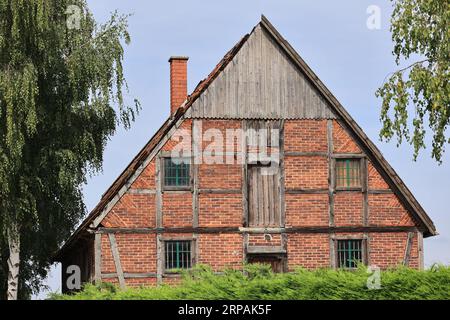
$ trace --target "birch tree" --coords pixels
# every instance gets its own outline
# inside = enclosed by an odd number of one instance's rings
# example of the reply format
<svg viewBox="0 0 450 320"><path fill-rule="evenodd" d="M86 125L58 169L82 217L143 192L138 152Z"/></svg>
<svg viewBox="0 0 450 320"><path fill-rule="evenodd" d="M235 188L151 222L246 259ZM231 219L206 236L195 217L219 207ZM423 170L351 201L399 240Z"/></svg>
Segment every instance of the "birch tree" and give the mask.
<svg viewBox="0 0 450 320"><path fill-rule="evenodd" d="M0 0L0 228L1 244L6 244L7 248L0 248L1 266L7 265L7 291L3 296L12 299L27 296L18 291L30 293L30 282L37 288L41 279L45 278L51 256L68 236L85 212L82 194L82 187L88 175L96 173L101 169L105 144L118 126L129 127L140 107L136 100L130 105L124 102L123 93L127 91L122 65L124 51L123 44L128 44L130 40L127 30L127 17L113 13L108 22L102 25L96 23L84 0ZM1 255L2 252L8 252L8 256Z"/></svg>
<svg viewBox="0 0 450 320"><path fill-rule="evenodd" d="M377 94L382 99L381 118L383 126L379 134L382 139L389 140L396 136L399 145L405 140L414 147L414 160L418 155L420 150L426 147L425 138L427 132L432 133L431 156L440 163L446 147L450 142L448 131L450 121L450 2L446 0L392 0L394 7L391 19L391 29L394 46L393 52L397 65L403 64L407 65L390 74L384 84L378 89Z"/></svg>

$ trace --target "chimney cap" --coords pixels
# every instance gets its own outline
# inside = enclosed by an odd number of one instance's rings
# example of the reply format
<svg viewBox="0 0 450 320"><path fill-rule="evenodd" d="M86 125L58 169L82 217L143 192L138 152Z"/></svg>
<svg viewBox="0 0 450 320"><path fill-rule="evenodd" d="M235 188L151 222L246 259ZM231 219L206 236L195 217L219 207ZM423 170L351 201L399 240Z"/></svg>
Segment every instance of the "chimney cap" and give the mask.
<svg viewBox="0 0 450 320"><path fill-rule="evenodd" d="M171 62L173 60L187 60L190 58L186 56L171 56L168 61L169 62Z"/></svg>

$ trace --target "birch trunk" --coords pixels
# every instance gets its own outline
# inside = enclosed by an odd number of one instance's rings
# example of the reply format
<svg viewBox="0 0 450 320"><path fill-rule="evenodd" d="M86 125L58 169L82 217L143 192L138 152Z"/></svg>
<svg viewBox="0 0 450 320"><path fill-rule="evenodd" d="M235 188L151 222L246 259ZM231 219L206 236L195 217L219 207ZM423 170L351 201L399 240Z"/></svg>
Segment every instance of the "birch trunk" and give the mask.
<svg viewBox="0 0 450 320"><path fill-rule="evenodd" d="M19 271L20 261L20 238L19 229L17 225L9 227L7 234L9 249L8 270L8 277L7 300L17 300L18 292Z"/></svg>

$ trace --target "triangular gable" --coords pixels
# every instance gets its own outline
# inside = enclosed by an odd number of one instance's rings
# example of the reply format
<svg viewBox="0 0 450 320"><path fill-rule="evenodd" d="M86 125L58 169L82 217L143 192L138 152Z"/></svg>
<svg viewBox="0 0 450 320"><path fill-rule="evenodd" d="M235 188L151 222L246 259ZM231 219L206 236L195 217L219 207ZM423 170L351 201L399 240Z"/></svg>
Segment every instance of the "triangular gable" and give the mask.
<svg viewBox="0 0 450 320"><path fill-rule="evenodd" d="M306 77L264 27L259 23L253 30L242 47L224 69L192 105L190 112L190 117L209 118L246 119L332 119L336 117L325 100L314 86Z"/></svg>
<svg viewBox="0 0 450 320"><path fill-rule="evenodd" d="M198 84L196 88L171 119L167 120L115 181L107 190L98 204L56 254L53 258L57 260L68 247L91 226L97 225L150 161L155 155L165 140L169 138L179 123L186 117L268 118L319 118L338 119L341 125L345 127L362 148L377 169L414 218L422 225L424 236L431 236L437 234L435 227L426 213L400 178L371 141L344 108L297 53L263 15L262 20L254 29L251 35L244 36L224 57L207 77ZM231 114L225 114L223 109L210 103L213 95L220 95L219 85L232 85L229 76L237 71L236 65L243 65L240 61L246 59L252 63L260 63L266 57L276 51L277 63L268 69L276 74L286 72L294 80L288 81L284 77L285 84L300 83L300 87L288 89L285 93L285 99L280 95L276 100L260 101L259 108L245 110L244 106L252 105L238 99L233 108L228 110ZM257 60L251 61L242 50L246 49L248 54L258 52L255 48L263 42L266 47L259 55L261 61ZM264 86L268 90L275 88L275 84L266 79ZM302 103L295 106L292 102L294 96ZM304 93L307 97L299 97L300 92ZM315 108L308 108L308 104L314 104ZM276 101L279 101L278 108L274 107ZM226 98L227 103L231 102L230 98ZM263 63L273 64L267 60ZM207 105L212 110L206 109Z"/></svg>

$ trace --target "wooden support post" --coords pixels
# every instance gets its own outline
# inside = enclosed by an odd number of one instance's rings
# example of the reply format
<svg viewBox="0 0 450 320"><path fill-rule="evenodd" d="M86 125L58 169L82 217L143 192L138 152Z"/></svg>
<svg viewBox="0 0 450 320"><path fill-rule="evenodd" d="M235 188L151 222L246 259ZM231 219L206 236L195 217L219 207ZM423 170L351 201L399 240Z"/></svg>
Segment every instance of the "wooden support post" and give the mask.
<svg viewBox="0 0 450 320"><path fill-rule="evenodd" d="M248 246L249 242L249 235L246 231L242 236L243 236L243 263L246 264L248 262L247 251Z"/></svg>
<svg viewBox="0 0 450 320"><path fill-rule="evenodd" d="M408 232L404 257L403 261L403 265L405 266L409 266L410 257L412 244L414 233L412 232Z"/></svg>
<svg viewBox="0 0 450 320"><path fill-rule="evenodd" d="M285 215L285 176L284 153L284 143L285 139L284 134L285 130L284 129L285 123L284 119L280 121L279 144L279 162L280 160L279 167L280 172L279 179L280 179L279 183L280 193L279 191L280 203L279 207L280 209L280 227L285 227L286 216Z"/></svg>
<svg viewBox="0 0 450 320"><path fill-rule="evenodd" d="M418 250L419 268L419 270L423 270L424 268L424 261L423 242L423 234L421 231L417 231Z"/></svg>
<svg viewBox="0 0 450 320"><path fill-rule="evenodd" d="M157 283L158 285L162 284L163 266L163 247L162 236L159 232L156 237L157 243L157 251L156 249L157 257Z"/></svg>
<svg viewBox="0 0 450 320"><path fill-rule="evenodd" d="M94 271L95 273L94 278L94 282L98 285L101 281L101 271L102 273L101 266L102 265L101 258L101 249L102 245L101 240L102 234L100 233L95 233L94 246Z"/></svg>
<svg viewBox="0 0 450 320"><path fill-rule="evenodd" d="M199 166L201 162L201 155L202 149L199 143L201 140L199 136L201 133L201 120L196 120L194 119L192 123L192 139L191 137L192 145L192 150L191 161L193 177L192 176L193 194L193 198L192 202L193 206L193 218L192 221L194 229L199 226L199 191L198 174Z"/></svg>
<svg viewBox="0 0 450 320"><path fill-rule="evenodd" d="M159 155L156 155L156 168L155 172L156 186L155 209L156 207L156 227L158 228L162 228L163 224L162 217L162 180L161 163L161 159Z"/></svg>
<svg viewBox="0 0 450 320"><path fill-rule="evenodd" d="M361 174L362 182L363 204L362 209L363 221L363 226L368 226L369 224L369 211L368 190L368 161L366 157L362 157L364 158L361 158Z"/></svg>
<svg viewBox="0 0 450 320"><path fill-rule="evenodd" d="M330 233L329 235L330 257L330 268L334 269L337 267L336 265L336 261L335 242L335 235L334 233Z"/></svg>
<svg viewBox="0 0 450 320"><path fill-rule="evenodd" d="M243 137L241 137L242 167L242 180L241 178L242 184L241 188L242 190L242 196L243 214L242 218L243 226L247 227L249 226L248 215L249 206L248 201L248 170L247 166L248 160L248 139L247 132L248 126L246 120L242 120L242 129Z"/></svg>
<svg viewBox="0 0 450 320"><path fill-rule="evenodd" d="M335 161L332 156L333 154L333 120L328 119L327 122L327 143L328 147L327 151L328 157L328 169L329 167L328 181L329 209L329 226L334 226L334 203L335 181Z"/></svg>
<svg viewBox="0 0 450 320"><path fill-rule="evenodd" d="M119 252L116 241L115 235L110 233L108 235L110 243L111 250L118 278L119 284L121 289L125 289L125 282L123 270L121 264Z"/></svg>

